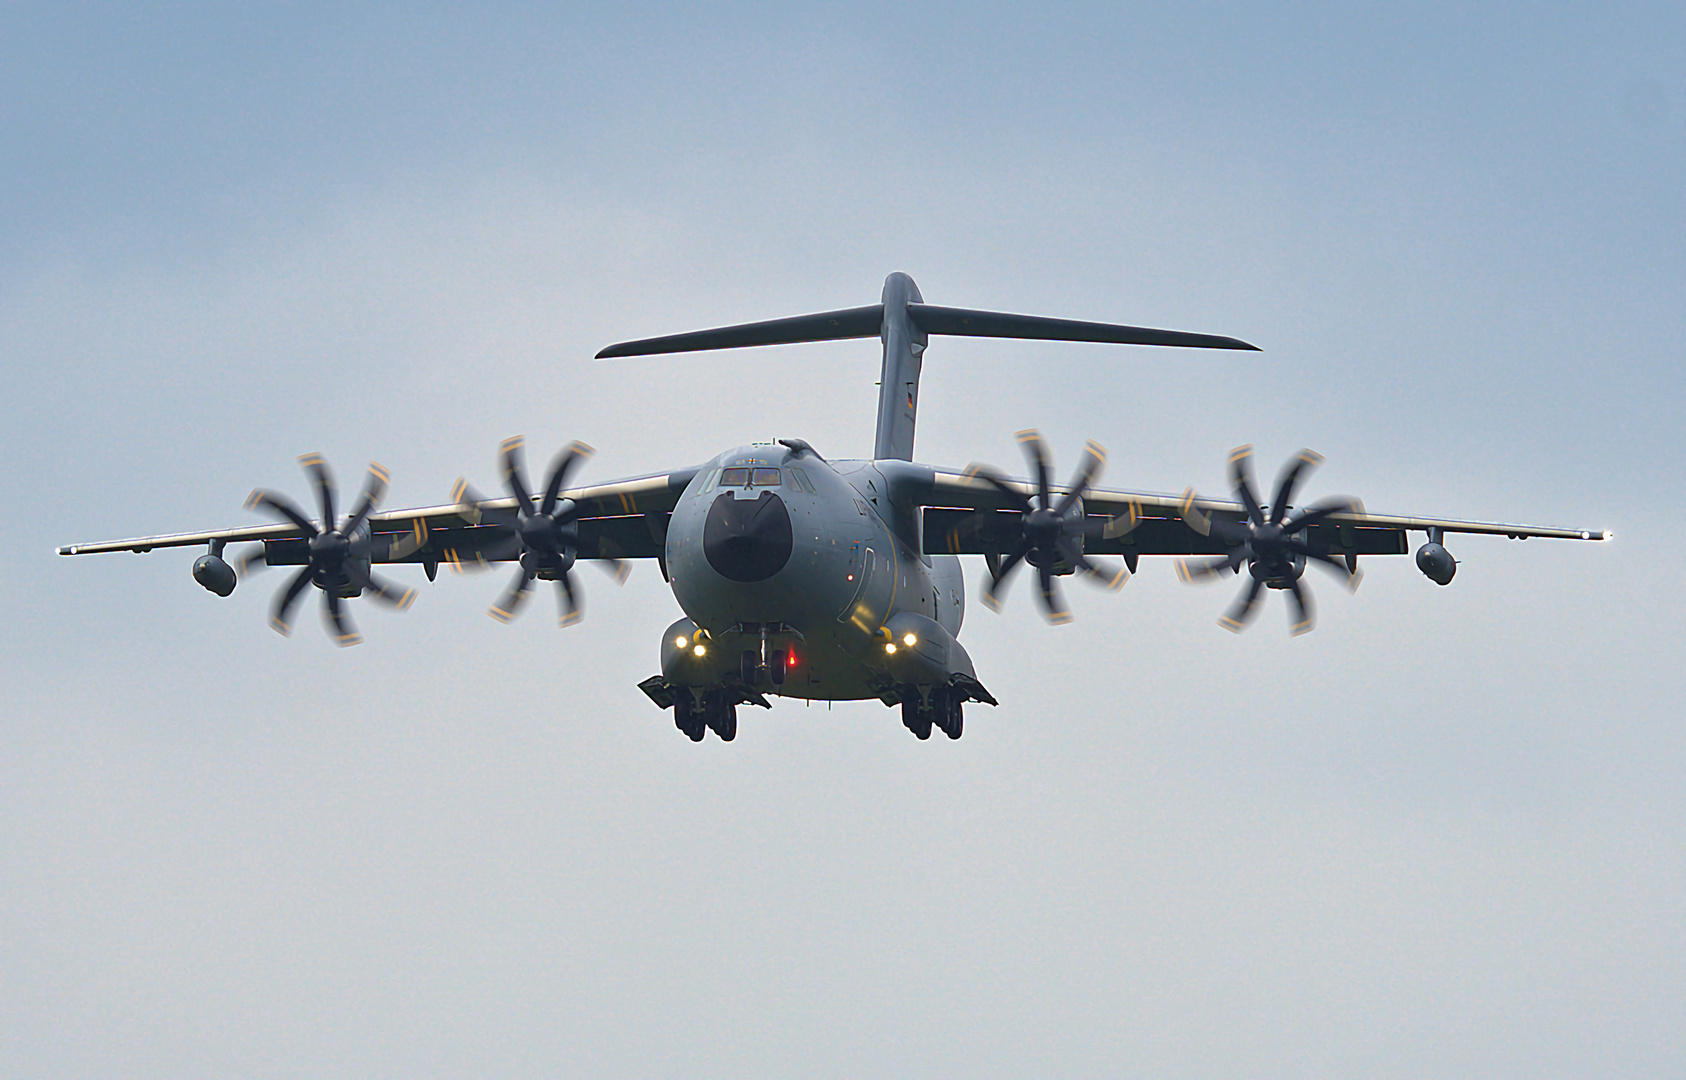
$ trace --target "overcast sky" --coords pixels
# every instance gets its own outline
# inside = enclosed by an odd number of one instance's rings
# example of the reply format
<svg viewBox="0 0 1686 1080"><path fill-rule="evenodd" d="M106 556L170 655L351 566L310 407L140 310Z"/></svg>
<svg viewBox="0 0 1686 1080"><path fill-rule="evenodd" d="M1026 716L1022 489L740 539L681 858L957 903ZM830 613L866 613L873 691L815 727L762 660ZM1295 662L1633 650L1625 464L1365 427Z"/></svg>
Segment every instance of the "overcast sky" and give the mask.
<svg viewBox="0 0 1686 1080"><path fill-rule="evenodd" d="M1662 4L1497 6L951 5L489 7L9 4L0 8L0 406L6 466L0 474L0 1071L13 1076L952 1075L1678 1077L1686 1066L1686 714L1681 705L1686 461L1686 8ZM1373 560L1356 596L1317 577L1318 631L1292 640L1278 595L1241 637L1214 625L1235 586L1185 587L1153 561L1117 596L1072 584L1073 626L1044 625L1020 580L999 617L974 603L962 637L1001 708L970 708L963 740L918 742L878 703L744 710L737 742L690 744L638 691L678 605L647 564L623 588L587 568L587 621L558 631L549 595L507 627L483 615L505 577L442 577L402 616L354 604L367 644L334 649L309 602L290 641L265 628L275 573L219 600L189 580L192 551L59 559L55 544L258 522L240 503L254 485L306 495L295 456L321 450L351 489L370 459L392 469L391 506L442 502L459 473L491 490L499 439L525 433L537 460L575 437L600 449L583 476L595 481L691 464L746 441L802 436L830 458L870 453L879 358L873 341L597 364L609 341L872 302L891 270L912 273L928 301L1240 336L1260 355L940 338L926 355L917 457L1022 469L1011 433L1038 426L1067 474L1087 437L1111 449L1108 486L1222 494L1227 449L1255 442L1265 477L1303 445L1329 458L1306 491L1361 495L1372 510L1614 530L1610 545L1461 538L1457 581L1439 589L1404 559Z"/></svg>

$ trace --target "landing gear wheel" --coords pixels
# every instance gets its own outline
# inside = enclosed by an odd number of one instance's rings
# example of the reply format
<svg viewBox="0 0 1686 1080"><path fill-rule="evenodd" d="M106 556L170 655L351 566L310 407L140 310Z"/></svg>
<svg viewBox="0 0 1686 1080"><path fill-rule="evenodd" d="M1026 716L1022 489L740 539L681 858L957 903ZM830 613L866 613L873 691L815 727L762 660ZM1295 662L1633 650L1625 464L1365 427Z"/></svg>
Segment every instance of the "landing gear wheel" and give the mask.
<svg viewBox="0 0 1686 1080"><path fill-rule="evenodd" d="M917 697L902 702L902 717L904 725L920 740L929 740L932 732L932 717L929 711L921 708Z"/></svg>
<svg viewBox="0 0 1686 1080"><path fill-rule="evenodd" d="M694 742L700 742L704 736L705 728L703 717L699 715L689 690L681 689L675 698L674 709L675 726Z"/></svg>
<svg viewBox="0 0 1686 1080"><path fill-rule="evenodd" d="M761 665L758 653L752 650L744 650L740 658L740 676L745 685L754 687L758 679Z"/></svg>
<svg viewBox="0 0 1686 1080"><path fill-rule="evenodd" d="M784 649L774 649L769 652L768 674L774 686L780 686L784 684L788 666L788 652Z"/></svg>
<svg viewBox="0 0 1686 1080"><path fill-rule="evenodd" d="M705 709L706 724L724 741L729 742L734 740L737 732L737 717L735 704L720 696L711 696Z"/></svg>
<svg viewBox="0 0 1686 1080"><path fill-rule="evenodd" d="M963 730L963 722L961 705L962 697L948 687L937 687L930 692L930 708L936 727L952 740L960 738Z"/></svg>
<svg viewBox="0 0 1686 1080"><path fill-rule="evenodd" d="M962 699L956 696L950 699L948 708L949 716L949 723L944 729L944 733L952 740L957 740L963 735L963 708Z"/></svg>

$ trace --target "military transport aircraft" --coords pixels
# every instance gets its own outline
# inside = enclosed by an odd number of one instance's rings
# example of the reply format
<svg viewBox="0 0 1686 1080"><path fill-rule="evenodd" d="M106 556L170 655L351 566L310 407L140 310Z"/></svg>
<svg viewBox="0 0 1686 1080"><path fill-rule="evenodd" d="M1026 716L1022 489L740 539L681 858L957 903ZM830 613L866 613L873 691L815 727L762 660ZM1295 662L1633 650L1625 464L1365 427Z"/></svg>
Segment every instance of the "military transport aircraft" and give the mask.
<svg viewBox="0 0 1686 1080"><path fill-rule="evenodd" d="M880 699L922 740L935 729L959 739L966 701L996 704L958 640L966 602L959 554L982 555L989 571L981 597L993 609L1019 566L1033 568L1042 610L1056 624L1070 618L1056 579L1077 573L1116 590L1148 555L1182 556L1177 569L1187 582L1247 572L1243 591L1219 623L1238 632L1256 612L1263 589L1286 592L1293 633L1311 630L1314 615L1301 575L1314 564L1355 588L1360 556L1405 554L1410 531L1427 534L1415 558L1424 575L1445 586L1457 570L1443 540L1455 532L1602 541L1606 532L1370 514L1353 498L1293 505L1299 482L1322 458L1305 450L1285 467L1267 504L1253 481L1250 447L1237 448L1228 458L1234 501L1099 489L1105 451L1091 441L1069 485L1053 486L1048 456L1036 432L1019 433L1032 476L1017 481L983 465L957 471L912 462L921 362L930 336L954 335L1246 350L1256 348L1234 338L928 305L907 274L887 278L880 304L611 345L598 358L875 337L883 342L882 374L873 460L829 460L799 437L730 449L705 462L655 475L569 488L569 477L592 451L576 442L559 454L539 489L529 485L518 437L500 447L505 496L490 499L459 480L448 504L378 512L390 477L375 464L350 515L337 516L335 483L319 454L299 459L317 491L321 517L313 519L284 496L259 489L246 504L285 519L274 524L61 547L63 555L205 545L191 572L204 588L226 597L244 575L266 565L299 567L273 601L271 625L284 634L306 586L322 591L326 622L341 645L359 642L343 601L362 595L405 609L417 593L374 576L376 563L420 563L431 581L440 567L517 563L514 579L489 612L505 622L516 615L539 579L556 583L564 627L582 614L575 561L594 560L624 578L627 559L654 559L685 614L660 639L661 672L639 686L690 739L736 737L738 704L769 706L767 694L815 700ZM226 544L260 542L232 565L223 558Z"/></svg>

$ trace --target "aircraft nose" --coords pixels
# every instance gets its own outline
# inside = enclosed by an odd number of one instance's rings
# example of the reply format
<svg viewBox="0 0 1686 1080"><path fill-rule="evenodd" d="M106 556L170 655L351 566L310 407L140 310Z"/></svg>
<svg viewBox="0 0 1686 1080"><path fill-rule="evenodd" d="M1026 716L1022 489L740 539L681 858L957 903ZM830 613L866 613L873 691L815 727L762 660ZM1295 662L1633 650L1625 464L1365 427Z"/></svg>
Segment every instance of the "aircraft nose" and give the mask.
<svg viewBox="0 0 1686 1080"><path fill-rule="evenodd" d="M793 535L789 513L781 499L772 491L763 491L756 500L738 500L729 492L722 492L710 508L705 521L702 547L708 563L726 579L741 582L753 582L767 579L784 567L792 553Z"/></svg>

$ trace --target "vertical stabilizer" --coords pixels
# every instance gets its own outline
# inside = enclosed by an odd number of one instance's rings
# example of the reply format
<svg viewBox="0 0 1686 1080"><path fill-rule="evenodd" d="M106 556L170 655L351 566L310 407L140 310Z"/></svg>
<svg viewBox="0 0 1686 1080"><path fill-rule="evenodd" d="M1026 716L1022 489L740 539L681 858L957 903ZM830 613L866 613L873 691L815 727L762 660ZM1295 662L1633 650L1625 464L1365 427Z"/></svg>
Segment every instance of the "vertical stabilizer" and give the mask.
<svg viewBox="0 0 1686 1080"><path fill-rule="evenodd" d="M912 460L922 356L928 341L927 334L913 320L908 305L923 303L916 283L905 273L895 272L886 279L882 295L883 313L881 335L883 354L874 459Z"/></svg>

